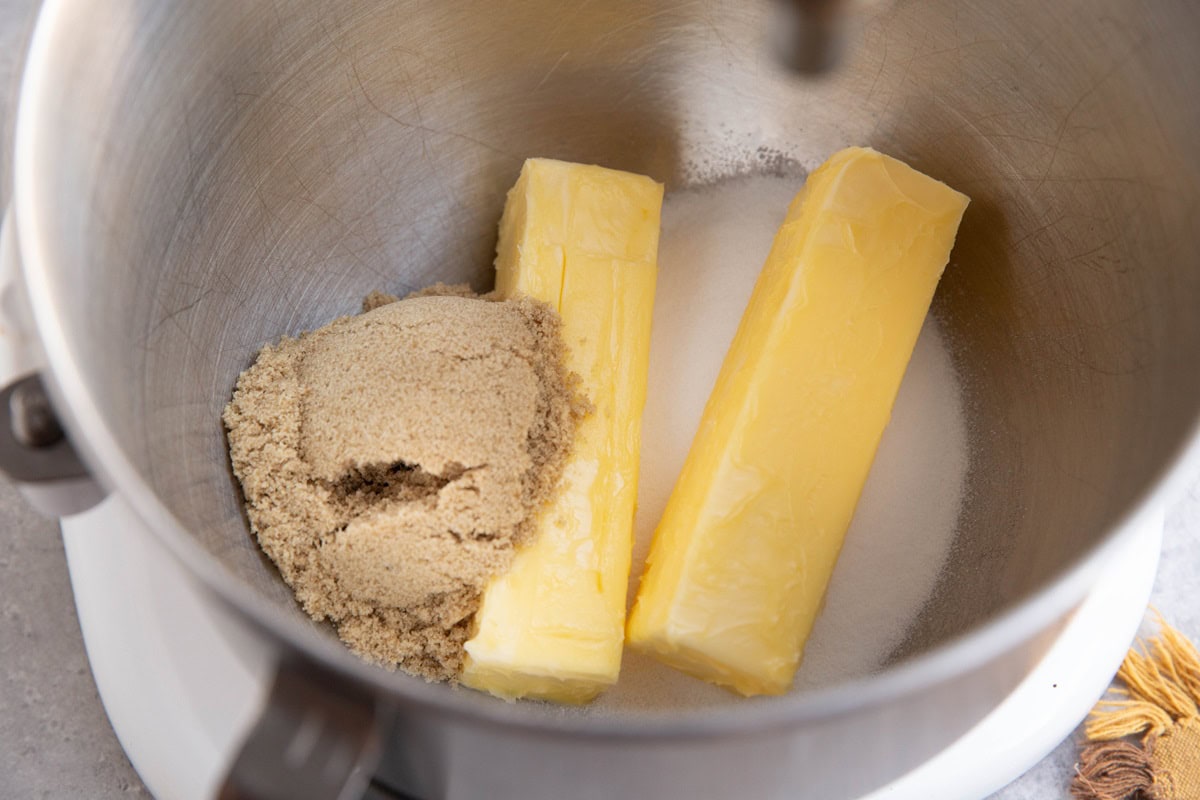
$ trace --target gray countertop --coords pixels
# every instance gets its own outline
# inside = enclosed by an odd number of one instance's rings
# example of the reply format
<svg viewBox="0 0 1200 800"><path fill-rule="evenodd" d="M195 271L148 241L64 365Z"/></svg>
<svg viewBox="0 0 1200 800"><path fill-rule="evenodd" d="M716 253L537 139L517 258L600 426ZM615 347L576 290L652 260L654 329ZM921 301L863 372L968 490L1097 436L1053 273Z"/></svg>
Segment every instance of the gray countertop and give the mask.
<svg viewBox="0 0 1200 800"><path fill-rule="evenodd" d="M89 798L99 800L147 794L110 728L90 673L74 607L62 543L55 523L38 517L11 486L0 483L0 646L0 798ZM1193 482L1189 493L1169 510L1161 563L1152 598L1153 605L1193 640L1200 640L1200 544L1200 482ZM10 173L12 107L19 67L38 0L0 0L0 153L0 209L7 202ZM990 800L1049 800L1066 797L1078 744L1069 738L1028 773Z"/></svg>

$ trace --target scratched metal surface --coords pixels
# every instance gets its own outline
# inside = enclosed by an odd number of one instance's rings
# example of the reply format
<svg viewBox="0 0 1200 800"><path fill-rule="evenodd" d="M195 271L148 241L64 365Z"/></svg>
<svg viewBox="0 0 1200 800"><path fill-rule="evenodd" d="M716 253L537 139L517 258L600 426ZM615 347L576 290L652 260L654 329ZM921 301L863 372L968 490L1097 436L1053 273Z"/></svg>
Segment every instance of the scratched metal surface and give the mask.
<svg viewBox="0 0 1200 800"><path fill-rule="evenodd" d="M847 142L871 143L968 192L974 198L933 309L949 332L969 394L973 464L955 554L936 597L903 653L924 651L1029 596L1087 553L1153 481L1200 415L1200 317L1192 312L1200 292L1198 221L1199 108L1200 52L1192 43L1200 5L1159 3L1132 14L1126 1L895 4L866 21L853 56L829 79L799 86L772 62L760 4L589 3L549 16L536 1L508 0L503 30L448 4L320 3L184 5L120 2L82 6L63 35L62 92L45 137L62 149L44 167L86 184L86 205L44 210L45 239L57 265L47 286L80 379L91 391L88 428L112 433L95 454L139 504L165 503L164 537L194 537L239 581L282 614L301 615L246 533L216 420L236 375L261 343L347 313L373 287L401 291L439 279L485 281L498 210L524 155L539 153L647 172L674 187L748 169L810 165Z"/></svg>

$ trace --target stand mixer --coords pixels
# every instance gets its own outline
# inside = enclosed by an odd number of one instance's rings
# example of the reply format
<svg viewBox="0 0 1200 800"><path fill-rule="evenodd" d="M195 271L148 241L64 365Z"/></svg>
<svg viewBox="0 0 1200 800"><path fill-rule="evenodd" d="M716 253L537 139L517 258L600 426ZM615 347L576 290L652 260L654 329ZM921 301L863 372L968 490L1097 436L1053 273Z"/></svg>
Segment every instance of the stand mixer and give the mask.
<svg viewBox="0 0 1200 800"><path fill-rule="evenodd" d="M727 8L719 4L617 4L553 10L530 1L472 10L364 3L257 10L235 4L118 3L102 12L68 0L49 0L39 23L21 96L16 188L4 259L17 284L6 307L18 338L13 377L39 371L71 443L117 497L64 525L82 620L102 694L131 756L156 793L154 757L141 757L120 677L173 680L180 658L223 680L225 697L269 704L257 722L232 710L199 785L215 790L231 762L225 797L335 796L362 786L372 768L379 783L421 797L610 795L714 797L745 790L759 796L871 797L910 778L986 792L1035 760L1071 729L1106 684L1138 623L1153 574L1162 505L1197 452L1196 302L1195 149L1193 11L1184 3L1144 12L1114 0L1072 11L1072 24L1035 3L925 3L843 9L832 3ZM851 140L892 152L973 195L956 259L934 306L956 341L972 419L973 469L956 550L942 586L891 668L869 680L723 713L572 720L531 705L510 706L366 668L301 616L246 534L215 421L236 373L261 341L317 325L390 274L403 290L441 279L483 282L499 199L522 155L538 152L647 172L677 188L738 174L762 159L806 166ZM9 391L5 463L55 512L78 510L98 498L48 421L37 381ZM141 597L140 609L187 606L171 589L192 591L214 629L193 635L153 619L106 627L94 620L131 620L129 608L94 613L137 582L101 552L141 549L168 580ZM938 772L1005 708L1046 711L1036 744L992 771ZM769 53L773 14L798 14L791 63L838 68L802 84ZM172 720L206 704L202 678L174 695ZM26 469L10 453L56 447L55 472ZM1079 692L1057 707L1039 693L1046 676ZM105 639L122 651L160 655L130 664L106 653Z"/></svg>

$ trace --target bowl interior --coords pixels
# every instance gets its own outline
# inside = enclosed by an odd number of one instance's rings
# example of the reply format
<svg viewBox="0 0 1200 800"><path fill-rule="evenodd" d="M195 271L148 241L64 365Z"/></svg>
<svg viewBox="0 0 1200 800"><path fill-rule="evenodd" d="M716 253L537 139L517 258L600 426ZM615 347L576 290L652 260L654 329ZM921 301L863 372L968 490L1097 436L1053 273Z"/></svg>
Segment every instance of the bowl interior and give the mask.
<svg viewBox="0 0 1200 800"><path fill-rule="evenodd" d="M38 107L37 193L18 199L42 231L44 281L61 323L61 335L91 397L137 475L193 538L263 602L300 617L289 592L251 539L228 464L219 417L236 377L263 343L352 312L373 288L400 293L440 280L488 288L498 215L523 159L537 154L648 173L674 190L755 171L799 176L841 146L860 143L888 152L972 196L935 308L964 388L972 460L954 547L932 597L892 660L917 655L988 622L1047 586L1111 535L1114 523L1156 482L1196 423L1200 402L1200 261L1197 12L1185 2L1147 6L1099 0L1069 10L1036 1L879 3L856 19L851 48L839 71L818 80L797 79L774 62L769 45L770 3L696 2L564 4L511 0L488 3L116 3L58 3L56 72L42 83L54 99Z"/></svg>

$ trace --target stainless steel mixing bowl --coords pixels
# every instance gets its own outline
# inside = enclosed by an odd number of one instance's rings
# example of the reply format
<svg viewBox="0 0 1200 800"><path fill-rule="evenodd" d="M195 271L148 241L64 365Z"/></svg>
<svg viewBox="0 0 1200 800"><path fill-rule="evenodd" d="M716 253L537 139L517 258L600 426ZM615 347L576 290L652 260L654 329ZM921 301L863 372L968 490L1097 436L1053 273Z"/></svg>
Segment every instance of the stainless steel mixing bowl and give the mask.
<svg viewBox="0 0 1200 800"><path fill-rule="evenodd" d="M1134 516L1161 498L1197 438L1200 385L1200 5L1191 2L930 0L867 7L839 70L816 80L793 76L771 56L769 4L672 0L551 3L526 0L399 2L49 0L39 23L22 91L17 138L15 208L24 273L55 396L76 444L110 487L122 493L203 584L311 690L315 668L334 686L368 697L366 720L392 725L383 772L430 797L488 784L497 796L722 796L750 785L763 798L799 781L813 797L846 797L882 784L954 739L1020 679ZM934 302L968 392L972 464L954 550L935 594L886 672L856 685L714 710L601 716L498 701L363 666L303 616L248 534L218 421L235 377L262 343L352 311L370 289L400 292L443 279L487 286L498 211L524 157L545 155L649 173L672 189L751 171L799 172L849 143L874 145L972 196L951 264Z"/></svg>

